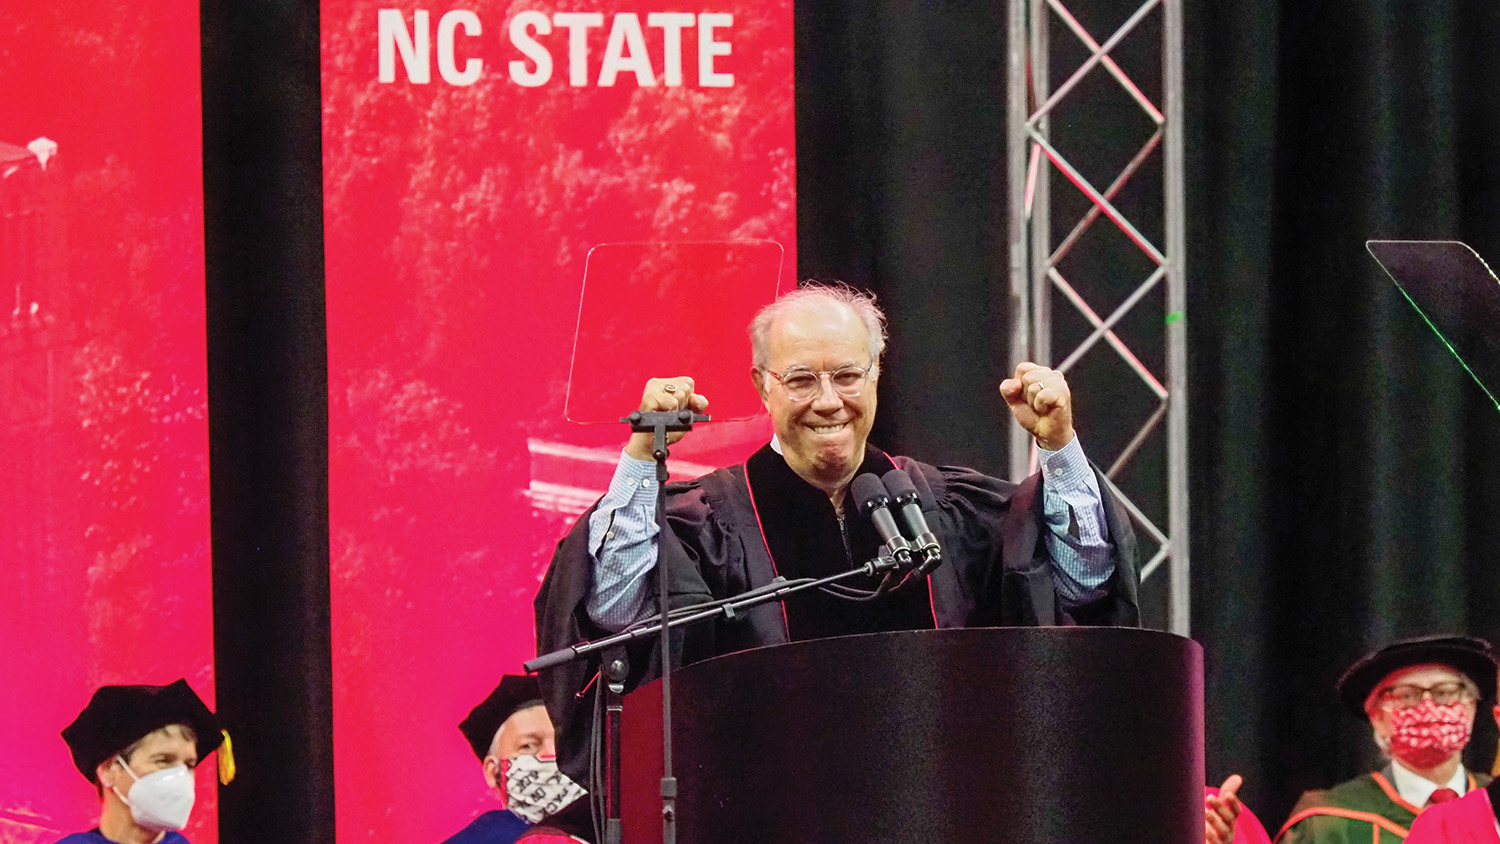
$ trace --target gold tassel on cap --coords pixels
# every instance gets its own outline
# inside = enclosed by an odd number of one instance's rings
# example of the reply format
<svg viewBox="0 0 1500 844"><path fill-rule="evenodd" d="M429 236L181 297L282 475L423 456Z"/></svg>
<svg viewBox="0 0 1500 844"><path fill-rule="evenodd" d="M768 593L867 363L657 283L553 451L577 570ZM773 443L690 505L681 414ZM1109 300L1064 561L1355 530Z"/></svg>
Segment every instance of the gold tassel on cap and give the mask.
<svg viewBox="0 0 1500 844"><path fill-rule="evenodd" d="M221 730L223 741L217 752L217 773L220 784L227 785L233 781L236 775L236 766L233 754L231 738L226 730Z"/></svg>
<svg viewBox="0 0 1500 844"><path fill-rule="evenodd" d="M1497 744L1497 751L1495 760L1493 764L1491 773L1492 777L1500 778L1500 744ZM1497 716L1497 722L1500 722L1500 716Z"/></svg>

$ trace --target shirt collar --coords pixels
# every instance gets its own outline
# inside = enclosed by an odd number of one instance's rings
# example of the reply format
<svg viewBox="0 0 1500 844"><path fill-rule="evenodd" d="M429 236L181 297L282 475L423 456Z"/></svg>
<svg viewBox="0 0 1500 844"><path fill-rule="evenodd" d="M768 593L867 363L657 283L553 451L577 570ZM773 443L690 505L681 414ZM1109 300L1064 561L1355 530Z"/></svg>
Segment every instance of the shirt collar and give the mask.
<svg viewBox="0 0 1500 844"><path fill-rule="evenodd" d="M773 433L770 443L771 448L776 454L784 456L782 448L776 435Z"/></svg>
<svg viewBox="0 0 1500 844"><path fill-rule="evenodd" d="M1434 783L1412 772L1403 766L1399 760L1393 758L1391 767L1392 783L1401 797L1413 806L1425 807L1433 792L1442 787L1450 788L1460 795L1465 794L1467 783L1467 772L1463 765L1459 765L1449 782L1442 786Z"/></svg>

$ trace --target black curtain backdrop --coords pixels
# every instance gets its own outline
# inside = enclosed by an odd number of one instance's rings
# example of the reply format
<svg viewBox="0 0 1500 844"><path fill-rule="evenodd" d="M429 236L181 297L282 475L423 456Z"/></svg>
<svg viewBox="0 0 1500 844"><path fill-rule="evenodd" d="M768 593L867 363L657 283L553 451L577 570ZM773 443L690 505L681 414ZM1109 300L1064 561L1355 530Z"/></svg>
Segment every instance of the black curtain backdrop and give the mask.
<svg viewBox="0 0 1500 844"><path fill-rule="evenodd" d="M334 811L327 479L327 371L324 309L318 4L313 0L246 3L206 0L201 5L209 435L217 713L233 738L240 776L219 792L221 844L325 844L334 840Z"/></svg>
<svg viewBox="0 0 1500 844"><path fill-rule="evenodd" d="M1190 451L1194 635L1206 648L1209 777L1245 773L1247 800L1274 832L1301 790L1333 784L1377 765L1367 725L1339 711L1331 687L1359 654L1391 638L1445 630L1500 640L1500 415L1460 369L1363 250L1369 238L1462 239L1493 263L1500 254L1500 8L1484 0L1414 3L1368 0L1318 3L1188 0L1186 7ZM890 448L1004 472L1007 416L994 388L1009 367L1005 174L1005 13L1003 5L847 0L796 4L799 274L842 278L878 292L894 319L875 440ZM1136 419L1114 403L1115 382L1073 378L1083 441L1114 444ZM1119 128L1069 138L1107 158L1111 147L1132 151L1150 134L1127 101L1101 92L1112 84L1098 71L1088 106L1119 117ZM1120 64L1159 85L1159 19L1120 45ZM1079 0L1068 6L1101 42L1136 6ZM1144 275L1102 252L1078 257L1078 275L1101 270L1126 292ZM1053 28L1054 85L1086 56L1066 32ZM1487 772L1496 747L1487 701L1467 761ZM1152 199L1138 194L1121 200L1149 217ZM1138 325L1135 338L1145 349L1161 335ZM1059 137L1075 127L1062 110L1053 122ZM1121 160L1097 161L1100 185ZM1136 178L1160 179L1159 165Z"/></svg>

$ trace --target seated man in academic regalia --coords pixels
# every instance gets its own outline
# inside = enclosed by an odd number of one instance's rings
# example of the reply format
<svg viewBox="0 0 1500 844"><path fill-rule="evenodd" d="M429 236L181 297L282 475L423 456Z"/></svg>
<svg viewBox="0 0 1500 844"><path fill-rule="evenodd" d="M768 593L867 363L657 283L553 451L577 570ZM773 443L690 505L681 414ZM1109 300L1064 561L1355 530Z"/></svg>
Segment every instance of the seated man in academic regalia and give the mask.
<svg viewBox="0 0 1500 844"><path fill-rule="evenodd" d="M1421 814L1411 828L1411 832L1406 840L1407 844L1500 844L1500 780L1494 780L1486 788L1474 788L1460 798L1435 806ZM1496 723L1500 726L1500 704L1492 708ZM1500 772L1500 759L1496 759L1496 769Z"/></svg>
<svg viewBox="0 0 1500 844"><path fill-rule="evenodd" d="M233 762L218 720L183 678L168 685L108 685L97 689L87 706L62 733L78 770L97 788L103 806L98 827L64 837L57 844L188 844L180 832L187 824L195 797L193 770L202 759L225 744L218 758L221 783L233 778Z"/></svg>
<svg viewBox="0 0 1500 844"><path fill-rule="evenodd" d="M557 771L554 728L543 704L535 676L505 674L498 685L458 726L480 763L487 785L501 800L501 808L485 812L443 844L511 844L520 840L540 844L552 841L578 841L549 828L532 826L545 816L556 813L583 796L583 790Z"/></svg>
<svg viewBox="0 0 1500 844"><path fill-rule="evenodd" d="M884 543L848 499L852 480L866 472L881 477L899 467L911 476L926 522L942 547L941 567L873 600L854 603L811 591L685 631L680 651L684 662L765 645L849 634L950 627L1074 624L1137 625L1135 542L1125 510L1090 465L1074 432L1070 389L1062 372L1024 362L998 387L1014 419L1038 444L1040 471L1018 485L965 468L941 467L886 453L866 443L876 412L886 320L871 297L844 286L811 285L781 297L758 313L751 325L751 381L770 415L775 437L742 463L666 489L666 532L657 530L657 489L650 434L631 435L606 496L582 516L560 544L536 599L538 646L544 653L627 626L654 613L657 560L668 566L672 605L681 606L734 596L766 585L776 577L817 577L848 570L876 557ZM596 664L581 661L543 672L540 679L547 705L560 729L559 758L563 772L582 780L587 769ZM708 409L690 377L649 379L639 406L641 412ZM631 650L629 688L656 676L655 651L648 641ZM878 578L846 583L874 592ZM1004 425L995 431L998 449L1008 436Z"/></svg>
<svg viewBox="0 0 1500 844"><path fill-rule="evenodd" d="M1395 642L1357 661L1338 682L1339 695L1346 707L1368 719L1378 746L1391 762L1380 771L1369 773L1331 789L1304 794L1277 839L1288 844L1351 844L1406 836L1413 822L1430 806L1453 800L1489 782L1488 777L1466 771L1460 757L1471 736L1478 701L1493 696L1496 686L1496 661L1487 641L1465 637L1426 637Z"/></svg>

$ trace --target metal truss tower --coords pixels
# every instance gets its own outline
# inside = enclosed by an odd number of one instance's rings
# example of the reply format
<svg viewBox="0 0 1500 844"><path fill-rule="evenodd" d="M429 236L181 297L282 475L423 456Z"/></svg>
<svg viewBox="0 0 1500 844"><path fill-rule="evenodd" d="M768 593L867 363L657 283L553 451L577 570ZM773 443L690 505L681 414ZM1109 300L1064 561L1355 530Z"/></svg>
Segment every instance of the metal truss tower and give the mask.
<svg viewBox="0 0 1500 844"><path fill-rule="evenodd" d="M1101 466L1132 517L1139 541L1143 590L1166 577L1164 625L1173 632L1187 636L1190 626L1184 245L1182 25L1181 0L1147 0L1119 23L1119 6L1099 0L1039 0L1008 0L1008 120L1009 274L1012 309L1011 361L1034 360L1066 372L1086 403L1088 417L1110 415L1117 443L1102 435L1088 442L1089 455ZM1011 474L1026 476L1035 466L1029 437L1017 428L1011 439ZM1064 81L1053 89L1048 82L1055 69ZM1098 41L1081 20L1106 37Z"/></svg>

